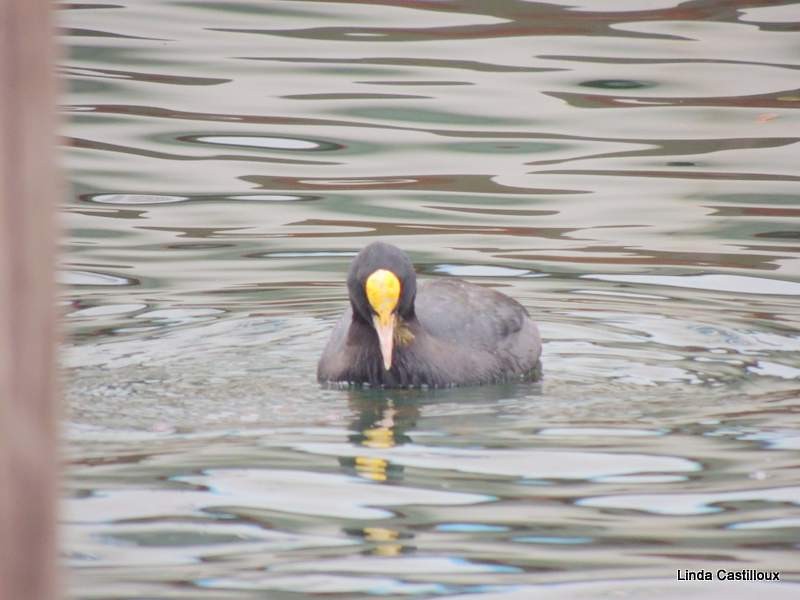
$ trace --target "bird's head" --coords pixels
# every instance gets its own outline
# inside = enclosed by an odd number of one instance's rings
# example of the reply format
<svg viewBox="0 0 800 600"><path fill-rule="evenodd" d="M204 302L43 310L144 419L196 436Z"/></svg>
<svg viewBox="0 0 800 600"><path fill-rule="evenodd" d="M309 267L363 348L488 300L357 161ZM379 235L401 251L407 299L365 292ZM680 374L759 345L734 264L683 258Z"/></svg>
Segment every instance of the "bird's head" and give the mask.
<svg viewBox="0 0 800 600"><path fill-rule="evenodd" d="M399 320L413 316L416 291L416 278L413 266L407 255L395 246L381 242L374 242L363 249L352 262L348 277L349 294L355 315L372 326L377 333L384 369L391 370L394 347L395 331L399 324Z"/></svg>

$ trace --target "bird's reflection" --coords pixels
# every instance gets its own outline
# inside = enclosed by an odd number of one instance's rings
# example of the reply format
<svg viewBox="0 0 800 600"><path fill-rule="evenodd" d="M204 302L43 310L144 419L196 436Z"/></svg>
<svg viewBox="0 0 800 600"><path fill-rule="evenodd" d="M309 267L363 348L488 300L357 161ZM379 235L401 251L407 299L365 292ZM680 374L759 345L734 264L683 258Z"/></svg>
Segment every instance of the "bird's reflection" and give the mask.
<svg viewBox="0 0 800 600"><path fill-rule="evenodd" d="M347 472L380 485L391 485L405 479L404 465L392 463L390 459L394 447L415 442L411 436L421 418L422 406L446 402L456 403L463 408L465 416L471 414L470 406L477 404L482 406L502 399L515 398L541 393L541 385L529 383L435 390L393 390L358 388L348 389L348 403L353 415L348 440L356 447L364 450L353 457L340 457L340 466ZM391 526L403 520L388 519L378 526L371 522L369 526L345 528L347 535L361 540L367 554L385 557L392 557L412 552L417 548L412 544L415 534L411 528ZM486 410L479 410L472 416L476 419L487 418ZM489 412L490 418L496 418Z"/></svg>
<svg viewBox="0 0 800 600"><path fill-rule="evenodd" d="M385 450L412 441L407 432L415 426L419 416L419 399L414 396L405 397L394 394L390 396L382 391L352 390L349 396L349 403L355 419L350 427L353 432L348 438L354 445L373 450ZM343 457L340 462L345 469L371 481L382 482L403 480L403 465L397 465L384 458L366 454L353 457Z"/></svg>
<svg viewBox="0 0 800 600"><path fill-rule="evenodd" d="M446 402L456 403L463 408L465 417L470 414L470 406L476 404L482 405L505 399L541 394L541 383L517 383L499 385L441 389L399 389L390 391L378 388L354 388L348 390L348 402L353 415L349 440L354 445L365 449L364 455L340 458L340 463L346 471L376 482L401 481L404 476L404 467L390 462L389 458L391 448L413 442L408 432L413 431L421 417L421 406ZM486 411L482 410L470 416L477 420L486 417Z"/></svg>
<svg viewBox="0 0 800 600"><path fill-rule="evenodd" d="M351 442L373 448L386 448L404 444L412 441L406 432L415 426L420 415L419 399L416 395L400 396L377 391L371 394L368 390L353 390L349 395L349 405L355 417L351 429L357 433L349 437Z"/></svg>
<svg viewBox="0 0 800 600"><path fill-rule="evenodd" d="M374 451L386 450L413 441L407 432L415 427L420 415L419 407L420 399L419 394L397 392L390 395L381 390L350 390L348 401L354 417L348 439L354 445L370 452L354 457L342 457L339 462L345 470L371 481L381 483L402 481L405 468L385 458L374 455ZM413 534L395 529L387 525L379 527L374 526L346 529L348 535L362 539L368 554L384 557L392 557L411 552L416 548L408 542L413 538Z"/></svg>
<svg viewBox="0 0 800 600"><path fill-rule="evenodd" d="M412 552L417 548L409 543L409 540L413 539L413 534L388 527L372 527L355 528L351 528L344 530L347 534L353 537L360 538L367 547L366 554L384 557L392 557Z"/></svg>

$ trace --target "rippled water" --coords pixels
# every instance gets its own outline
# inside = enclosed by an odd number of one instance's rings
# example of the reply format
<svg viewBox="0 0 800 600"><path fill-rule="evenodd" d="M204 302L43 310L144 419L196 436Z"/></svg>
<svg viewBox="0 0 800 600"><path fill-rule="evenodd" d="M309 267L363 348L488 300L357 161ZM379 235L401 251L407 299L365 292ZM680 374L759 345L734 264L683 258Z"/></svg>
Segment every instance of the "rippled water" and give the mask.
<svg viewBox="0 0 800 600"><path fill-rule="evenodd" d="M523 2L116 1L62 5L65 162L74 189L65 206L64 313L70 337L64 355L67 403L63 546L72 598L264 598L471 597L486 600L569 597L800 598L800 415L800 119L798 91L800 4L780 2L581 1L566 4ZM407 249L422 277L461 277L505 291L524 304L542 327L545 377L541 383L425 392L321 389L314 380L315 363L345 299L344 274L353 254L378 236ZM676 582L684 569L779 570L782 582Z"/></svg>

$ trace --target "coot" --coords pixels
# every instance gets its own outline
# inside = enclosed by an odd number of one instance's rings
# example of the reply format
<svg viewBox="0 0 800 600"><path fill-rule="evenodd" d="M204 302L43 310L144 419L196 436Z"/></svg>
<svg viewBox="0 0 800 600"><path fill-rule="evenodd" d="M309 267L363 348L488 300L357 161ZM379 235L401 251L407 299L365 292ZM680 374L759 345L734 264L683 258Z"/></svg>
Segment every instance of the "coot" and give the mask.
<svg viewBox="0 0 800 600"><path fill-rule="evenodd" d="M317 377L321 383L367 384L382 387L442 387L537 379L540 373L541 338L537 326L518 302L499 292L454 278L442 278L418 283L412 263L406 254L395 246L381 242L375 242L362 249L352 262L347 279L350 305L336 325L318 364Z"/></svg>

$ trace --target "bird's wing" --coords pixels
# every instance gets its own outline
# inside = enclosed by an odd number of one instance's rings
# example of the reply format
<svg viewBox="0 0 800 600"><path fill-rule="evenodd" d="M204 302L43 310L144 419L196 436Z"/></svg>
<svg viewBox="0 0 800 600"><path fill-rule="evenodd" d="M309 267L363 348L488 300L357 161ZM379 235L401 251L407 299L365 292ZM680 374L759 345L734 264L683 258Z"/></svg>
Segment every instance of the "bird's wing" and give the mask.
<svg viewBox="0 0 800 600"><path fill-rule="evenodd" d="M524 307L511 298L496 291L457 279L437 279L420 283L415 304L417 316L424 328L434 336L444 341L492 350L511 335L519 331L529 317Z"/></svg>

